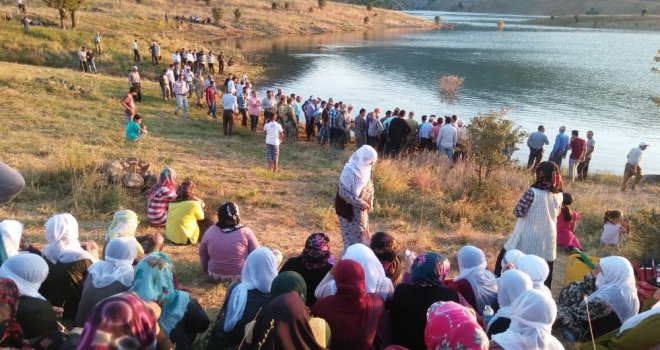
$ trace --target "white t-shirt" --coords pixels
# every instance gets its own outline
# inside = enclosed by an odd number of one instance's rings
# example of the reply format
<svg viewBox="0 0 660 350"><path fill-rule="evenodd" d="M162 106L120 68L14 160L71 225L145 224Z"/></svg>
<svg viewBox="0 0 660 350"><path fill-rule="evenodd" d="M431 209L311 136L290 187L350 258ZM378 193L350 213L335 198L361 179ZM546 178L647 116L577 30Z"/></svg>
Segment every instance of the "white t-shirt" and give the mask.
<svg viewBox="0 0 660 350"><path fill-rule="evenodd" d="M604 224L603 231L601 238L601 243L608 245L616 245L619 243L621 224L612 224L608 222Z"/></svg>
<svg viewBox="0 0 660 350"><path fill-rule="evenodd" d="M264 130L266 134L266 143L271 145L275 145L276 146L280 144L280 140L279 135L280 132L284 132L282 126L278 123L274 121L271 121L264 126Z"/></svg>

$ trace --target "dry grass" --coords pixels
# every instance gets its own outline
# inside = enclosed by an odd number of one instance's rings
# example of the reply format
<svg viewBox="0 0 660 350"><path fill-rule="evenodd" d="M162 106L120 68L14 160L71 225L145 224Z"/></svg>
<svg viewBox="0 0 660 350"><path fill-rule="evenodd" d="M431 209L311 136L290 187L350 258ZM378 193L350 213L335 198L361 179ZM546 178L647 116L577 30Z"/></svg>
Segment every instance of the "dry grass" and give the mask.
<svg viewBox="0 0 660 350"><path fill-rule="evenodd" d="M438 83L443 100L452 101L456 100L458 96L458 92L462 87L464 83L465 78L455 75L446 75L439 78Z"/></svg>

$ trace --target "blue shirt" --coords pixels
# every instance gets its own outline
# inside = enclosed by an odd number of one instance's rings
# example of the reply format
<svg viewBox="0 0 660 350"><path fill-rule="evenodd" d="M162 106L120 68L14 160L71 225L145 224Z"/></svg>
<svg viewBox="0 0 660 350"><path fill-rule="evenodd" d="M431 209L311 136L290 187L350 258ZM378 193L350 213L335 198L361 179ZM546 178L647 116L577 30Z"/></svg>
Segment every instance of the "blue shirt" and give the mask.
<svg viewBox="0 0 660 350"><path fill-rule="evenodd" d="M420 129L419 134L420 138L429 138L432 136L430 135L433 128L433 124L429 122L426 122L420 126Z"/></svg>
<svg viewBox="0 0 660 350"><path fill-rule="evenodd" d="M538 131L530 134L530 135L527 142L528 147L529 147L533 149L542 149L544 145L548 145L549 141L547 137L544 133Z"/></svg>
<svg viewBox="0 0 660 350"><path fill-rule="evenodd" d="M136 122L132 121L127 124L126 129L126 139L130 141L136 141L138 138L140 134L141 130L140 125Z"/></svg>
<svg viewBox="0 0 660 350"><path fill-rule="evenodd" d="M553 152L560 151L558 150L564 151L568 150L569 140L569 136L564 133L565 132L561 132L556 136L552 151Z"/></svg>

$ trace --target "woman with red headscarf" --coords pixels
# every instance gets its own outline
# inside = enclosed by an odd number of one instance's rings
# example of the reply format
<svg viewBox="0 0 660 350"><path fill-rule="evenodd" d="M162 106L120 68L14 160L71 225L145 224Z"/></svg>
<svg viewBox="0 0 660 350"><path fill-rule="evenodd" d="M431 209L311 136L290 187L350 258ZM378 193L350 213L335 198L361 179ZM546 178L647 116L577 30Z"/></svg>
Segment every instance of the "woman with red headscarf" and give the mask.
<svg viewBox="0 0 660 350"><path fill-rule="evenodd" d="M332 272L337 288L336 294L316 301L311 312L317 317L324 319L330 326L332 336L331 349L377 349L385 347L389 342L384 335L389 334L389 322L382 298L376 293L366 293L365 274L363 269L356 261L346 259L339 262Z"/></svg>
<svg viewBox="0 0 660 350"><path fill-rule="evenodd" d="M0 307L4 308L5 312L0 315L0 348L23 349L31 349L30 345L24 338L21 326L16 320L16 316L18 305L20 295L16 284L11 279L5 278L0 278Z"/></svg>
<svg viewBox="0 0 660 350"><path fill-rule="evenodd" d="M562 180L559 167L554 162L546 161L540 164L536 171L536 181L523 195L514 209L514 213L517 218L517 222L513 232L505 244L497 260L495 274L499 276L501 262L507 250L517 249L528 255L535 255L544 259L548 264L550 272L545 282L546 286L551 287L553 262L556 258L557 224L557 217L560 211L563 199L562 188Z"/></svg>

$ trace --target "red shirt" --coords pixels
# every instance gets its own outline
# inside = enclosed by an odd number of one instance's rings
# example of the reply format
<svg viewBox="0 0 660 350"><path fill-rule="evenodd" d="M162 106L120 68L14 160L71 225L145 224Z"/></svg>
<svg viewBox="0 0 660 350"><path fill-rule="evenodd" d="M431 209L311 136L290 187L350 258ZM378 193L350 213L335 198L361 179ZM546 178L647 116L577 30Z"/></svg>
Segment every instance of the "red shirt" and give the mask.
<svg viewBox="0 0 660 350"><path fill-rule="evenodd" d="M215 90L213 86L209 86L206 90L206 99L207 103L214 103L216 100L216 94Z"/></svg>
<svg viewBox="0 0 660 350"><path fill-rule="evenodd" d="M134 107L132 94L128 94L123 98L122 103L130 107L130 109L126 109L126 113L133 113Z"/></svg>
<svg viewBox="0 0 660 350"><path fill-rule="evenodd" d="M576 137L571 140L569 146L572 151L570 157L572 159L581 159L583 156L585 152L586 148L586 142L583 138Z"/></svg>

